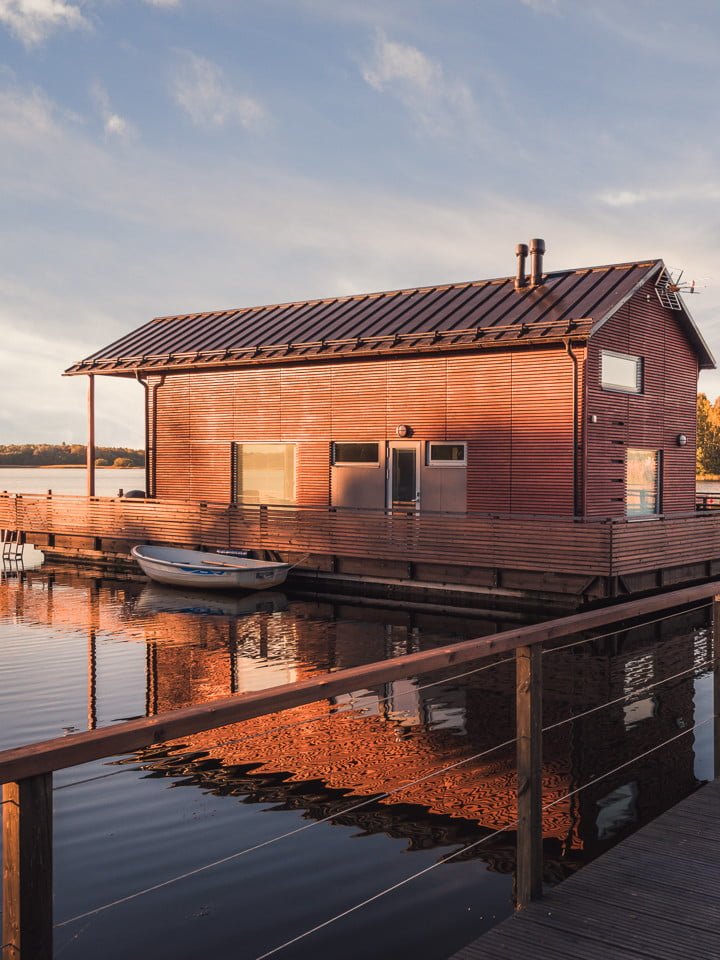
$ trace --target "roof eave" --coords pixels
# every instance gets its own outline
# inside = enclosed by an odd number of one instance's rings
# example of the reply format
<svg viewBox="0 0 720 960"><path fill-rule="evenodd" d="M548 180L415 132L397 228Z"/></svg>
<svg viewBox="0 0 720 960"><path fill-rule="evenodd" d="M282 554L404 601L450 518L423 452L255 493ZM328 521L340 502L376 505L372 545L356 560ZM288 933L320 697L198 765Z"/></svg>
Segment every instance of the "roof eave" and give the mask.
<svg viewBox="0 0 720 960"><path fill-rule="evenodd" d="M703 370L716 369L716 362L707 344L682 298L680 298L689 340L694 348L699 359L699 369ZM589 333L590 339L654 276L661 273L666 267L663 260L656 260L648 269L637 283L602 317L593 324Z"/></svg>

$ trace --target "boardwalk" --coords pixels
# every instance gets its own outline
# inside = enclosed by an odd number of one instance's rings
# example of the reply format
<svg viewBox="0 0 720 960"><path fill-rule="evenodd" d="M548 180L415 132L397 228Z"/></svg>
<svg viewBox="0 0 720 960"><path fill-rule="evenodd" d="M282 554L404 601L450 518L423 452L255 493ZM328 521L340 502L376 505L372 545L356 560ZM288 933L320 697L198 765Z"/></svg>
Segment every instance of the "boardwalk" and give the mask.
<svg viewBox="0 0 720 960"><path fill-rule="evenodd" d="M492 960L522 957L526 960L580 960L677 960L683 958L720 958L720 889L717 883L720 865L720 779L704 787L524 910L495 927L492 931L454 955L453 960Z"/></svg>

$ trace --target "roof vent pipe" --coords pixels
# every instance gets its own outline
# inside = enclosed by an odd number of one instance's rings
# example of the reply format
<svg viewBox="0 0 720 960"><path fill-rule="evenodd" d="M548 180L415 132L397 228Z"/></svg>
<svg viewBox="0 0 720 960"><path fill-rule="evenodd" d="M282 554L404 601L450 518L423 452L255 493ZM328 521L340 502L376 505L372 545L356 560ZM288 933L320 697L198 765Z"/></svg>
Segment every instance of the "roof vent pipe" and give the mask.
<svg viewBox="0 0 720 960"><path fill-rule="evenodd" d="M546 249L544 239L535 238L530 241L531 274L530 281L532 287L542 284L543 266L543 256Z"/></svg>
<svg viewBox="0 0 720 960"><path fill-rule="evenodd" d="M517 269L514 285L516 290L519 290L527 285L528 281L525 271L526 269L526 262L528 254L528 245L524 243L518 243L516 247Z"/></svg>

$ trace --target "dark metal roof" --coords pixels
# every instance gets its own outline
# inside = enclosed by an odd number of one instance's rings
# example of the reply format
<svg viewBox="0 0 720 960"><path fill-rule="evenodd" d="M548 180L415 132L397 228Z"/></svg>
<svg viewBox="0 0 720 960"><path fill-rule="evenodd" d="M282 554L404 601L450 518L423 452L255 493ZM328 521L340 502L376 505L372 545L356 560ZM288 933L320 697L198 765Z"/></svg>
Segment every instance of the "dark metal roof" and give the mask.
<svg viewBox="0 0 720 960"><path fill-rule="evenodd" d="M129 375L172 369L226 367L261 362L292 362L301 360L496 347L520 343L541 343L584 340L618 310L638 288L665 267L660 259L548 273L540 285L515 291L513 277L360 295L156 318L69 368L65 374ZM681 317L704 368L715 364L686 309Z"/></svg>

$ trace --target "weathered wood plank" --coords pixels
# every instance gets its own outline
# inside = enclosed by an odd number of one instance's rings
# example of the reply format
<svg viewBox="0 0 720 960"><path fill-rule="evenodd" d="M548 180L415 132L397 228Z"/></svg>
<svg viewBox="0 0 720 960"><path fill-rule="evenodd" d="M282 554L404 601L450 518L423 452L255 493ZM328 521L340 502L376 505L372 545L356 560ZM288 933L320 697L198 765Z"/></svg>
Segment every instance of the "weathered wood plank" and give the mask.
<svg viewBox="0 0 720 960"><path fill-rule="evenodd" d="M3 849L3 923L2 928L3 960L52 960L53 943L52 836L52 774L43 774L17 782L4 784L2 793Z"/></svg>
<svg viewBox="0 0 720 960"><path fill-rule="evenodd" d="M713 781L550 892L542 901L535 902L453 956L453 960L522 956L526 960L545 960L551 956L573 960L601 960L640 958L644 960L695 960L699 957L720 957L720 891L716 891L720 854L720 781ZM695 824L698 810L703 813L702 835L687 835L687 809Z"/></svg>
<svg viewBox="0 0 720 960"><path fill-rule="evenodd" d="M517 735L517 806L518 810L516 896L518 908L522 908L541 895L543 868L542 827L542 650L539 645L520 647L516 652L516 713Z"/></svg>

